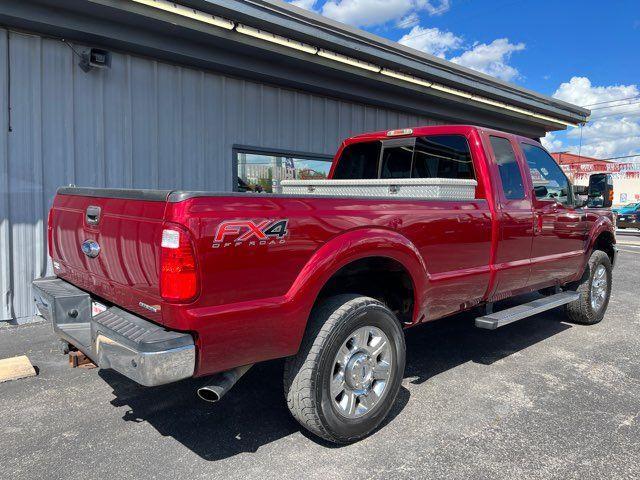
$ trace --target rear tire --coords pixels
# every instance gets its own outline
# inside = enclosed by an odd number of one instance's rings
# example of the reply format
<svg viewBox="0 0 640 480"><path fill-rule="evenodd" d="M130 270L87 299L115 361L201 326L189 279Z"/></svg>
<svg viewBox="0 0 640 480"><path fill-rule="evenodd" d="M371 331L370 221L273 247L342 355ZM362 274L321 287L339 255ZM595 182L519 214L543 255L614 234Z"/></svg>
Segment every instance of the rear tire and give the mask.
<svg viewBox="0 0 640 480"><path fill-rule="evenodd" d="M288 359L285 365L284 388L289 409L296 420L309 431L329 441L342 444L359 440L377 428L387 415L394 402L400 387L405 367L405 348L404 333L394 314L382 303L370 297L348 294L331 297L313 309L301 347L297 355Z"/></svg>
<svg viewBox="0 0 640 480"><path fill-rule="evenodd" d="M581 280L568 286L568 290L573 290L581 294L579 299L566 305L565 311L570 321L575 323L591 325L600 322L604 316L609 302L612 284L612 266L609 256L604 252L599 250L595 250L590 257L586 268Z"/></svg>

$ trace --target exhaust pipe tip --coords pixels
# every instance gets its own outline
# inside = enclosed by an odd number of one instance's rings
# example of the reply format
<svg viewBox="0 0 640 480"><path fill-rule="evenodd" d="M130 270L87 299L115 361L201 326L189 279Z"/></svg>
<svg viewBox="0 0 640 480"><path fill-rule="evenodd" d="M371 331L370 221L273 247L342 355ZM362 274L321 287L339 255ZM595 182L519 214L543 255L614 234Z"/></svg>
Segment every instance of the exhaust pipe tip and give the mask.
<svg viewBox="0 0 640 480"><path fill-rule="evenodd" d="M212 377L208 380L207 384L197 389L197 395L203 400L211 403L215 403L221 400L222 398L249 369L253 365L247 365L224 372L218 374Z"/></svg>
<svg viewBox="0 0 640 480"><path fill-rule="evenodd" d="M207 402L214 403L218 402L222 398L226 392L222 389L217 388L214 386L206 386L198 389L197 394L201 399Z"/></svg>

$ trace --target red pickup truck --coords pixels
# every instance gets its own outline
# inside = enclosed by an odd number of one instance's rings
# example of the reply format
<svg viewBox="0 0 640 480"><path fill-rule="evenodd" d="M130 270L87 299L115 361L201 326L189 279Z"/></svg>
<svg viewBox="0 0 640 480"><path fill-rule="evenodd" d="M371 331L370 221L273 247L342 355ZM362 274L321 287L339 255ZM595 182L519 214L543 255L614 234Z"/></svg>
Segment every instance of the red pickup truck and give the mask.
<svg viewBox="0 0 640 480"><path fill-rule="evenodd" d="M329 441L344 443L360 439L376 428L387 414L401 385L405 363L404 329L470 309L478 312L476 327L492 329L563 304L569 320L587 325L601 321L609 302L616 251L611 178L604 174L592 176L589 188L572 186L549 154L532 139L472 126L439 126L377 132L348 139L339 147L328 180L284 180L281 194L107 189L60 187L49 215L48 240L55 276L34 281L36 305L62 339L92 358L101 368L111 368L141 384L152 387L190 377L204 377L199 395L210 402L220 399L253 363L285 357L284 393L293 416L306 428ZM510 309L493 312L494 302L537 290L544 295Z"/></svg>

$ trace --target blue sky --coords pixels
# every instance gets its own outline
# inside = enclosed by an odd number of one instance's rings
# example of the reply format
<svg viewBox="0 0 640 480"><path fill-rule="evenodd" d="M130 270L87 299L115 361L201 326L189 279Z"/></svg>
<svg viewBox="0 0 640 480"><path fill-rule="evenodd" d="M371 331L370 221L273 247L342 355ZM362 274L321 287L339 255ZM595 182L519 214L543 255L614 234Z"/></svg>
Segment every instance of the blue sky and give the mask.
<svg viewBox="0 0 640 480"><path fill-rule="evenodd" d="M595 104L591 121L582 130L582 154L605 158L640 153L640 0L601 2L596 1L462 0L293 0L294 4L418 49L456 62L539 92L581 105ZM544 141L549 149L579 151L580 129L571 129L567 132L550 134Z"/></svg>

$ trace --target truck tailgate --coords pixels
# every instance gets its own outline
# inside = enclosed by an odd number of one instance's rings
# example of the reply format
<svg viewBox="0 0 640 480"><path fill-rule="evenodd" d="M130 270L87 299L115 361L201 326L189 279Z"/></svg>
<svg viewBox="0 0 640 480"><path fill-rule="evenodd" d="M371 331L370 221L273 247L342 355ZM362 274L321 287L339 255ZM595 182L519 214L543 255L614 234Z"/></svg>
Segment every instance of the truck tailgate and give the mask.
<svg viewBox="0 0 640 480"><path fill-rule="evenodd" d="M93 190L72 188L59 190L54 202L50 216L49 232L50 250L56 275L106 300L157 322L161 322L161 300L159 285L159 269L160 241L168 191L121 190L113 191L101 189Z"/></svg>

